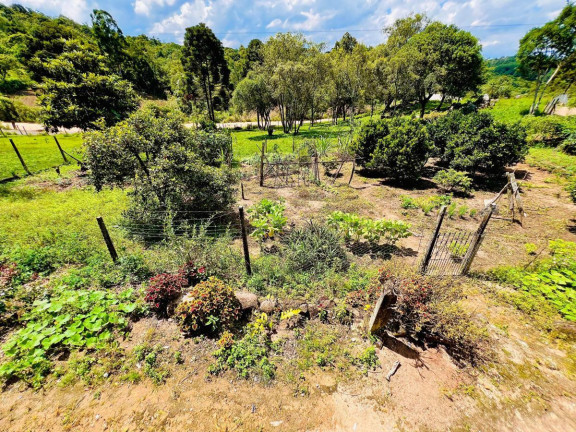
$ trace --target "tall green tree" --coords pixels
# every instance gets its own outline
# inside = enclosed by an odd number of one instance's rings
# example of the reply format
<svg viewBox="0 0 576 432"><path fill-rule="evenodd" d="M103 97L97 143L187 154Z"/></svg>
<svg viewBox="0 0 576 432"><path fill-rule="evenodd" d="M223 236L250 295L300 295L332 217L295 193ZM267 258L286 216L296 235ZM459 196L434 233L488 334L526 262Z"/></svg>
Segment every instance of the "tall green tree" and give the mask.
<svg viewBox="0 0 576 432"><path fill-rule="evenodd" d="M195 26L187 28L184 40L184 47L182 53L182 63L187 77L188 85L191 87L198 85L203 94L209 119L214 122L216 121L214 111L214 98L218 91L222 89L227 89L229 85L229 70L225 58L223 46L220 41L214 34L203 22Z"/></svg>

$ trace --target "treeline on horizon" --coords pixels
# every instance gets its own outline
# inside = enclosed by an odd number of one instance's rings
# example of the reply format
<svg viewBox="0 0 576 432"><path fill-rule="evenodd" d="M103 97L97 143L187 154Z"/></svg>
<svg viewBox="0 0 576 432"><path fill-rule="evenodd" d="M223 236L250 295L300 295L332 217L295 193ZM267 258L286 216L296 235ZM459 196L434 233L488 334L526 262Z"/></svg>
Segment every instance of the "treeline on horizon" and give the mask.
<svg viewBox="0 0 576 432"><path fill-rule="evenodd" d="M313 120L322 114L330 113L335 119L352 115L365 106L380 106L384 112L412 103L422 115L433 94L442 94L441 103L486 91L496 97L511 85L506 76L540 79L541 73L519 65L515 57L487 60L483 58L479 41L471 34L455 26L432 21L422 14L413 14L384 29L386 42L372 47L366 46L347 33L332 47L307 40L302 34L280 33L263 42L254 38L247 47L225 48L211 30L202 23L187 29L183 45L162 42L144 35L126 37L110 13L95 9L91 15L91 25L81 25L63 16L52 18L19 5L0 6L0 92L9 95L28 88L36 89L42 109L42 120L49 129L76 126L87 129L114 124L136 108L140 97L159 99L174 98L185 115L216 122L218 113L230 110L256 113L260 127L269 128L271 111L279 113L285 132L297 132L304 118ZM26 113L5 111L6 99L0 96L0 111L5 120L22 120ZM85 100L94 93L102 96L101 100ZM91 104L90 110L84 109L82 104ZM487 90L483 85L492 84Z"/></svg>

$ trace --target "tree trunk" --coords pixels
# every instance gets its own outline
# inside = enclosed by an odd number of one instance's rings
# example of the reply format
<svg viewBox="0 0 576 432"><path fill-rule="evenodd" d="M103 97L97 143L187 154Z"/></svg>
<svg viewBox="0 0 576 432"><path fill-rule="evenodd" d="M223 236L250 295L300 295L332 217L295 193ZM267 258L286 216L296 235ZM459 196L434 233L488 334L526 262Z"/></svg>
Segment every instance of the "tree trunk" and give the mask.
<svg viewBox="0 0 576 432"><path fill-rule="evenodd" d="M542 75L539 75L537 81L536 89L535 90L533 102L530 108L529 113L530 115L534 114L537 106L537 101L540 88L542 84L542 81L544 77L548 71Z"/></svg>
<svg viewBox="0 0 576 432"><path fill-rule="evenodd" d="M440 111L441 108L444 102L445 98L445 94L443 94L439 105L436 110L436 111Z"/></svg>

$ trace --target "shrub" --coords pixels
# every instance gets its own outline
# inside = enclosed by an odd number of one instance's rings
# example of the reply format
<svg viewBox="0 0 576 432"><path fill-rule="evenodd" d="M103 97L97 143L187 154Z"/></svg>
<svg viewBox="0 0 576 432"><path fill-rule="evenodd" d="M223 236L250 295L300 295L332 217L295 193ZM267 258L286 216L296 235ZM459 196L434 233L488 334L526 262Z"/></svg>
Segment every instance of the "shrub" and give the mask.
<svg viewBox="0 0 576 432"><path fill-rule="evenodd" d="M345 270L349 265L345 250L342 246L337 232L327 226L313 222L309 222L303 227L296 228L287 234L286 238L283 241L284 247L282 251L287 260L289 267L296 271L308 271L316 273L321 273L328 269L333 269L337 271Z"/></svg>
<svg viewBox="0 0 576 432"><path fill-rule="evenodd" d="M239 341L234 341L233 337L231 333L225 332L218 343L220 348L212 354L216 359L216 363L209 366L209 373L217 375L226 370L231 369L237 372L239 376L246 379L252 376L258 376L265 380L273 379L275 375L275 366L269 361L269 353L273 349L273 345L270 339L270 332L272 325L265 313L262 313L255 322L249 323L246 329L246 333Z"/></svg>
<svg viewBox="0 0 576 432"><path fill-rule="evenodd" d="M564 139L562 143L559 148L564 152L570 155L576 155L576 125L572 124L567 124L563 126Z"/></svg>
<svg viewBox="0 0 576 432"><path fill-rule="evenodd" d="M361 158L359 163L367 168L372 169L391 178L398 179L414 180L419 178L426 163L430 152L429 137L424 123L418 120L398 118L376 122L371 122L363 126L355 140L356 155Z"/></svg>
<svg viewBox="0 0 576 432"><path fill-rule="evenodd" d="M447 115L436 119L434 127L430 128L435 148L435 154L440 157L441 162L454 169L472 173L479 171L491 174L497 174L507 166L520 162L527 153L526 133L523 127L518 124L510 125L495 121L489 113L483 112L471 113L466 115L459 111L453 111Z"/></svg>
<svg viewBox="0 0 576 432"><path fill-rule="evenodd" d="M180 296L185 285L186 281L181 274L174 275L165 273L155 276L150 279L150 283L146 291L145 301L149 304L150 308L162 317L166 317L168 313L167 309L169 304Z"/></svg>
<svg viewBox="0 0 576 432"><path fill-rule="evenodd" d="M434 177L434 180L438 183L441 188L449 192L457 192L468 193L471 189L472 184L472 180L468 177L466 173L461 171L457 171L453 169L439 171Z"/></svg>
<svg viewBox="0 0 576 432"><path fill-rule="evenodd" d="M184 279L187 286L193 286L202 281L205 281L207 278L207 274L205 266L197 266L193 261L189 261L181 267L180 266L179 275Z"/></svg>
<svg viewBox="0 0 576 432"><path fill-rule="evenodd" d="M374 220L353 214L336 211L331 214L328 218L328 225L337 229L343 234L346 241L352 240L357 242L363 239L374 245L378 244L382 240L387 244L395 244L399 239L409 237L411 234L409 230L411 225L403 221L382 219L380 220Z"/></svg>
<svg viewBox="0 0 576 432"><path fill-rule="evenodd" d="M240 317L241 307L233 292L232 288L222 281L213 277L205 281L201 282L192 288L186 295L185 299L177 308L175 314L183 332L188 334L209 333L207 334L215 333L222 329L230 328Z"/></svg>
<svg viewBox="0 0 576 432"><path fill-rule="evenodd" d="M272 201L267 199L263 199L257 204L248 209L249 220L251 225L256 229L250 235L262 240L271 239L282 232L287 223L287 219L284 215L285 205L283 201Z"/></svg>

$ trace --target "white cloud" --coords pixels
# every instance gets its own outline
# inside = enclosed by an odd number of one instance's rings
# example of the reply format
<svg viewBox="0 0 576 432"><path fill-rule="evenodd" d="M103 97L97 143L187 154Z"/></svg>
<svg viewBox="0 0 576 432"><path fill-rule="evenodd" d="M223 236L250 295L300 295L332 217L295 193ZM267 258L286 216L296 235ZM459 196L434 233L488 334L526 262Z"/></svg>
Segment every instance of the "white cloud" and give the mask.
<svg viewBox="0 0 576 432"><path fill-rule="evenodd" d="M38 10L49 15L64 15L74 20L81 22L86 22L89 18L90 13L94 6L85 0L0 0L0 3L8 5L13 4L19 4L23 6L28 7L34 10Z"/></svg>
<svg viewBox="0 0 576 432"><path fill-rule="evenodd" d="M161 7L174 5L175 0L137 0L133 3L134 9L137 14L145 15L149 16L152 8L156 6Z"/></svg>
<svg viewBox="0 0 576 432"><path fill-rule="evenodd" d="M269 29L280 26L282 24L282 20L276 18L267 25L266 28Z"/></svg>
<svg viewBox="0 0 576 432"><path fill-rule="evenodd" d="M205 3L204 0L196 0L193 2L187 2L181 5L180 10L176 13L153 25L150 34L155 35L173 35L177 40L181 41L183 37L186 28L197 24L203 22L210 25L209 17L212 11L212 2Z"/></svg>

